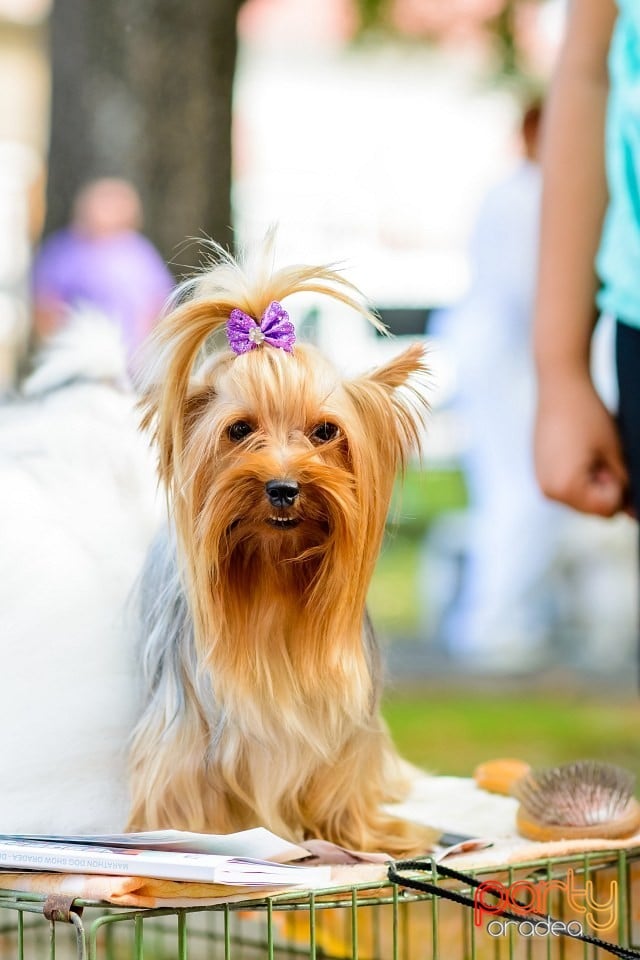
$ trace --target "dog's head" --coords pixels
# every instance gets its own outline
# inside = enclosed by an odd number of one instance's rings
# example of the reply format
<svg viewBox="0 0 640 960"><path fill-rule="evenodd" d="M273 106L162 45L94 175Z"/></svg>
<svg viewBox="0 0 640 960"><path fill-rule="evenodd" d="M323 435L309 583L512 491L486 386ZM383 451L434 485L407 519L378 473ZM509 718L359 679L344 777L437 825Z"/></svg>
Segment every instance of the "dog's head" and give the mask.
<svg viewBox="0 0 640 960"><path fill-rule="evenodd" d="M312 592L315 604L327 603L328 581L362 604L379 548L395 475L419 440L423 405L419 382L425 371L423 348L414 345L386 365L356 379L344 379L316 348L303 344L256 342L248 337L233 349L203 355L203 343L237 311L246 317L259 341L258 324L272 306L295 292L312 291L336 298L376 322L366 309L356 289L338 273L328 268L297 267L265 275L253 284L236 263L226 258L192 286L190 297L165 316L154 333L151 347L156 353L144 399L146 425L153 424L159 447L161 473L171 493L177 529L188 573L198 581L197 593L222 581L225 590L250 589L267 577L272 589L295 569L295 575L286 582Z"/></svg>

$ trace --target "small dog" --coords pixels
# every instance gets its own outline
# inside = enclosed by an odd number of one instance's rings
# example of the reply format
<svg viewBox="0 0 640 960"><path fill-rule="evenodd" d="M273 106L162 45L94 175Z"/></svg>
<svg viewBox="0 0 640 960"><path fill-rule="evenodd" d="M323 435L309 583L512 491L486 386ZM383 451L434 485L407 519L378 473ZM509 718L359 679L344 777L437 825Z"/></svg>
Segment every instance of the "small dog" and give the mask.
<svg viewBox="0 0 640 960"><path fill-rule="evenodd" d="M377 645L365 612L366 596L383 535L394 478L419 439L424 407L420 383L426 372L423 349L417 344L371 374L345 381L314 347L295 343L295 331L280 301L296 293L312 292L337 299L379 324L363 305L358 290L331 268L295 267L269 273L269 252L253 275L220 250L216 264L184 291L151 336L149 369L143 387L144 426L153 430L159 451L159 471L171 498L172 524L150 552L141 585L141 617L148 702L135 731L131 757L133 801L129 829L176 827L201 831L226 832L262 825L294 841L317 836L350 848L402 854L427 848L425 829L386 816L380 805L402 798L410 787L410 768L396 755L378 712L380 673ZM226 325L230 349L206 354L205 344Z"/></svg>

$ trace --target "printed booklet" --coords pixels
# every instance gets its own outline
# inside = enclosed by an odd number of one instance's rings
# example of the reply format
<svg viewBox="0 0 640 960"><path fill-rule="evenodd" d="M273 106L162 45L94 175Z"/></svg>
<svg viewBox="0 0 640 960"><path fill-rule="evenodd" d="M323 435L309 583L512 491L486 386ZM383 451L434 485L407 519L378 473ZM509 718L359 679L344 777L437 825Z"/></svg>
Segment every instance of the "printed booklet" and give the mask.
<svg viewBox="0 0 640 960"><path fill-rule="evenodd" d="M307 851L282 839L262 828L226 835L197 834L172 830L125 834L77 836L35 835L0 835L0 869L139 876L161 879L248 886L315 886L330 881L330 867L306 866L290 862L309 855Z"/></svg>

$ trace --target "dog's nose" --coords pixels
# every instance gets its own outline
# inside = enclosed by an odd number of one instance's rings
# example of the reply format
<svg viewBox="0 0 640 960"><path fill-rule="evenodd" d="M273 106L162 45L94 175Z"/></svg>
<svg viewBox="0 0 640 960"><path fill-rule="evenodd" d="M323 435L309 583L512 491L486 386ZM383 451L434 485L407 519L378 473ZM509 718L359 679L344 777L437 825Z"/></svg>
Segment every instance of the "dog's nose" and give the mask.
<svg viewBox="0 0 640 960"><path fill-rule="evenodd" d="M268 498L271 504L276 507L289 507L293 505L299 494L299 485L295 481L281 480L270 480L265 485L265 490Z"/></svg>

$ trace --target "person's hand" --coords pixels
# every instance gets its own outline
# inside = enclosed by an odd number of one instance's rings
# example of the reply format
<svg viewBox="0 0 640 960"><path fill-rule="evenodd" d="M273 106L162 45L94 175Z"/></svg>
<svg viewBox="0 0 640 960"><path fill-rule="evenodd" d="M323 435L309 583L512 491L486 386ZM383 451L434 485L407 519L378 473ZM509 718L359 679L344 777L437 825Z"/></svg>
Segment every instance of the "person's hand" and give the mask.
<svg viewBox="0 0 640 960"><path fill-rule="evenodd" d="M547 497L564 503L582 512L609 517L626 508L628 485L628 475L623 459L617 428L614 420L601 401L588 375L576 374L559 377L553 381L540 383L535 439L535 459L538 481L543 492Z"/></svg>

